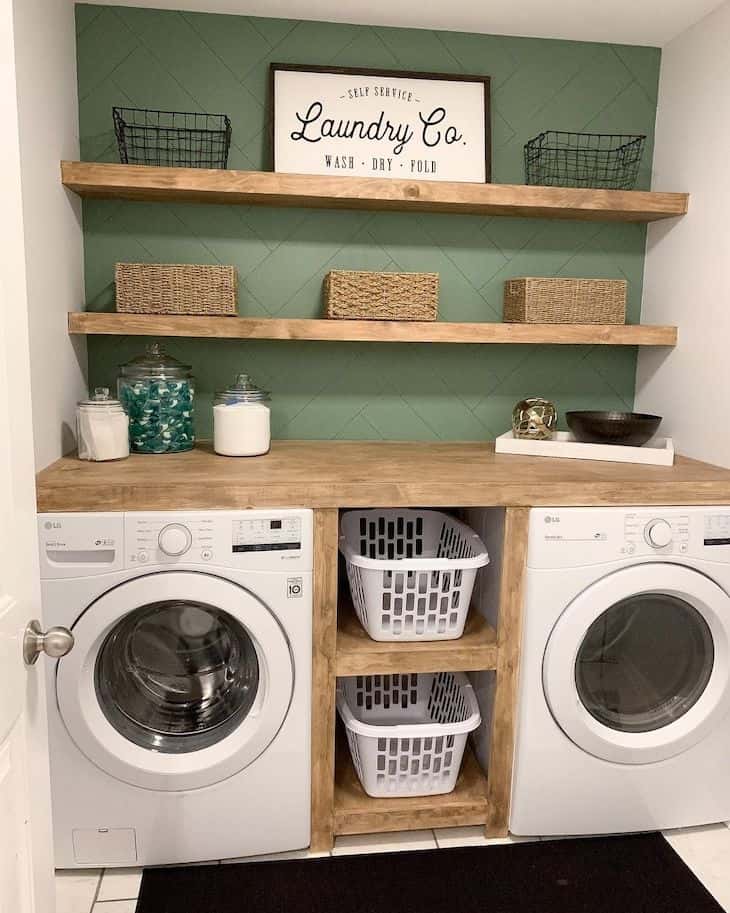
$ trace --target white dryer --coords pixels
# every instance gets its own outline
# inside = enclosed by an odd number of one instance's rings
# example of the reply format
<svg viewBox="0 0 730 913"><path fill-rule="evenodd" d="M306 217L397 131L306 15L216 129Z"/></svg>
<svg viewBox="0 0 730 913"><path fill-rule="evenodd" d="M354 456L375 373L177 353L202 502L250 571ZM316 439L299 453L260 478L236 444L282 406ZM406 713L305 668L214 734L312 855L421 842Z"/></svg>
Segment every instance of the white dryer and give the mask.
<svg viewBox="0 0 730 913"><path fill-rule="evenodd" d="M672 508L565 508L532 510L530 518L524 626L510 828L517 835L603 834L688 826L730 820L730 507Z"/></svg>
<svg viewBox="0 0 730 913"><path fill-rule="evenodd" d="M200 861L303 848L310 840L310 773L312 574L312 512L307 510L46 514L38 517L45 623L70 628L75 640L72 651L48 668L50 755L56 862L57 867L146 865Z"/></svg>

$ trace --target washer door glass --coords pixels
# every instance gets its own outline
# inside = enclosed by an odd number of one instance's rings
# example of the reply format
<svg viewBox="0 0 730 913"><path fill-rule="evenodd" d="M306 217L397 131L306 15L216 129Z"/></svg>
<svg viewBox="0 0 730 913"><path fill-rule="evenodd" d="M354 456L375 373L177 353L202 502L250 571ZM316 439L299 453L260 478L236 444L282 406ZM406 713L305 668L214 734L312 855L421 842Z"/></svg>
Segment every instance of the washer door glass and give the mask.
<svg viewBox="0 0 730 913"><path fill-rule="evenodd" d="M214 745L232 732L248 714L254 702L259 685L259 667L253 642L241 623L225 611L194 600L164 600L141 606L124 617L109 631L98 654L95 666L95 685L98 701L106 718L117 731L137 745L165 753L181 753L194 751Z"/></svg>
<svg viewBox="0 0 730 913"><path fill-rule="evenodd" d="M542 674L543 694L554 721L580 749L605 760L633 765L654 763L676 756L715 732L719 723L730 711L730 597L718 584L701 572L675 563L647 562L612 571L576 593L554 623L544 649ZM550 589L546 586L540 598L551 599Z"/></svg>
<svg viewBox="0 0 730 913"><path fill-rule="evenodd" d="M596 720L613 730L638 733L657 730L682 717L701 697L710 679L714 661L713 639L709 627L700 613L686 601L673 595L658 593L643 593L619 601L601 614L591 625L578 651L575 666L576 687L582 704Z"/></svg>

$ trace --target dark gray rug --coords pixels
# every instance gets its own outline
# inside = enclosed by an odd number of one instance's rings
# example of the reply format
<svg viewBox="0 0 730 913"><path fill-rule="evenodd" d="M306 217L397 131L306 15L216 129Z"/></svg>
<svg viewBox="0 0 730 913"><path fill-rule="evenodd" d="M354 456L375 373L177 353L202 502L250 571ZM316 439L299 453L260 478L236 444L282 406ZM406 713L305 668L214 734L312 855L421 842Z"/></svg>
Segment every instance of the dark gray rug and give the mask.
<svg viewBox="0 0 730 913"><path fill-rule="evenodd" d="M136 913L724 913L721 908L659 833L619 837L563 840L488 847L477 847L284 861L153 869L144 871Z"/></svg>

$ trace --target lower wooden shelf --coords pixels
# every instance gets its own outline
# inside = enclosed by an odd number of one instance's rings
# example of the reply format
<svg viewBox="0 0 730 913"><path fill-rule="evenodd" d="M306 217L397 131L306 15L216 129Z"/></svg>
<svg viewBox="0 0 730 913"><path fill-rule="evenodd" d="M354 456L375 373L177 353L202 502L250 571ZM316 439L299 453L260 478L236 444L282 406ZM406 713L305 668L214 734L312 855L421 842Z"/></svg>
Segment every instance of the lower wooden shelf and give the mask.
<svg viewBox="0 0 730 913"><path fill-rule="evenodd" d="M403 798L372 798L363 791L354 769L345 740L338 745L334 801L334 833L338 835L389 832L486 824L488 811L487 792L487 780L471 750L467 748L455 790L447 795Z"/></svg>
<svg viewBox="0 0 730 913"><path fill-rule="evenodd" d="M467 620L463 636L457 640L414 643L386 642L377 642L371 639L358 621L349 598L343 598L338 609L338 621L336 667L336 676L451 671L471 671L495 669L497 660L496 633L480 614L472 609Z"/></svg>
<svg viewBox="0 0 730 913"><path fill-rule="evenodd" d="M677 328L673 326L569 324L463 323L441 321L427 322L240 317L226 316L189 316L88 312L70 312L68 316L68 333L87 335L124 335L243 339L388 342L474 344L522 344L656 346L675 346L677 342Z"/></svg>

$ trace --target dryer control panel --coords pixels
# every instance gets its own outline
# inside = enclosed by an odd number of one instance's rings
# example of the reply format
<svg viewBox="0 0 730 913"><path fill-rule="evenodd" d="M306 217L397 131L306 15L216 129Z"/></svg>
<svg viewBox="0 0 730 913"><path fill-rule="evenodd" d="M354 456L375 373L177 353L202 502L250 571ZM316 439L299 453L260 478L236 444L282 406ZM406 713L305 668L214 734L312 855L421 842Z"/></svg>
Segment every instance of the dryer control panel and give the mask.
<svg viewBox="0 0 730 913"><path fill-rule="evenodd" d="M94 575L124 568L150 569L159 566L192 565L213 566L260 570L311 570L313 563L313 515L311 510L301 509L185 512L181 511L110 513L48 514L38 516L42 578L49 579Z"/></svg>
<svg viewBox="0 0 730 913"><path fill-rule="evenodd" d="M528 555L528 566L538 568L566 568L613 562L628 558L652 558L680 560L693 557L730 564L730 507L649 507L631 508L563 508L531 510Z"/></svg>

